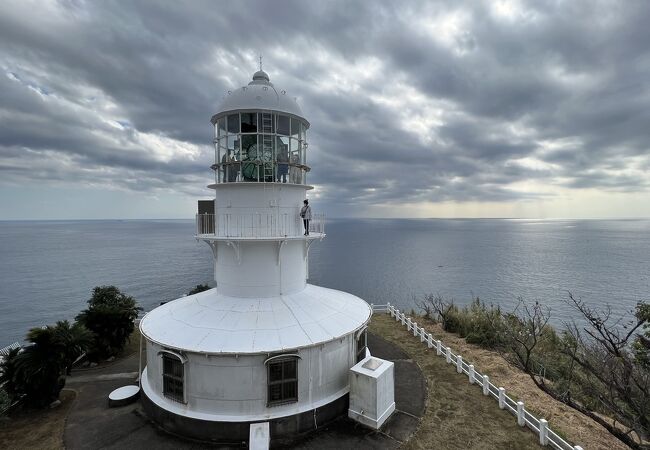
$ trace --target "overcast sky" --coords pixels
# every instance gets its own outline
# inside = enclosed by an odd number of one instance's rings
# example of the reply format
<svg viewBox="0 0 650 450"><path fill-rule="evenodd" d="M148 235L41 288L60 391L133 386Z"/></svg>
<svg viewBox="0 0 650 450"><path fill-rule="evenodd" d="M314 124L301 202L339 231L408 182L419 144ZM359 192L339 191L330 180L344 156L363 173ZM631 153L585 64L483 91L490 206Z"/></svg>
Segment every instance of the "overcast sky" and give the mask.
<svg viewBox="0 0 650 450"><path fill-rule="evenodd" d="M277 87L296 97L312 126L308 134L311 194L315 208L333 217L649 217L650 205L650 1L568 1L328 2L68 1L56 2L2 1L0 32L0 220L39 218L191 218L198 198L210 198L213 129L209 121L226 92L246 84L258 67L258 54L263 54L264 67Z"/></svg>

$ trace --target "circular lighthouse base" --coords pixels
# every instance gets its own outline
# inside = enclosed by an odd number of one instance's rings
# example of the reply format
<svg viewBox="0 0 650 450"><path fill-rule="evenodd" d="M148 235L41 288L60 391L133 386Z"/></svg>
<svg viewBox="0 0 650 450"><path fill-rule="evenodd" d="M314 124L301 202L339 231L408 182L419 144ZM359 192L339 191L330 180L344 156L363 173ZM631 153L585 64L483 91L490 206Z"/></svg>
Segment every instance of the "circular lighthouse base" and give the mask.
<svg viewBox="0 0 650 450"><path fill-rule="evenodd" d="M248 441L250 425L263 421L249 422L233 422L213 421L193 418L180 415L167 410L154 403L143 391L141 399L146 415L163 429L172 434L191 439L223 444L240 444ZM267 420L269 424L271 440L275 442L289 440L303 434L317 429L342 416L346 416L349 403L349 394L345 395L330 403L317 408L294 415Z"/></svg>

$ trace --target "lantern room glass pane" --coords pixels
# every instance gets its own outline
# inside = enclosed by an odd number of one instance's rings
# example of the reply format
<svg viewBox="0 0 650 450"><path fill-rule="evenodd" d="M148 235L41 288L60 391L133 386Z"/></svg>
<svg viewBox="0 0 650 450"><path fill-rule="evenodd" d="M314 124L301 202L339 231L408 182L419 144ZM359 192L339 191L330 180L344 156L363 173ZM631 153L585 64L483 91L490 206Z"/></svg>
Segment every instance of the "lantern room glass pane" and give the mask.
<svg viewBox="0 0 650 450"><path fill-rule="evenodd" d="M257 150L257 135L243 135L241 140L242 144L242 159L258 159Z"/></svg>
<svg viewBox="0 0 650 450"><path fill-rule="evenodd" d="M296 140L298 139L291 138L290 141L290 150L292 157L296 162L301 163L302 163L301 158L300 145L300 141Z"/></svg>
<svg viewBox="0 0 650 450"><path fill-rule="evenodd" d="M257 133L257 113L241 113L241 133Z"/></svg>
<svg viewBox="0 0 650 450"><path fill-rule="evenodd" d="M273 113L260 113L259 118L260 124L259 122L259 127L261 132L266 134L270 134L275 133L275 123L274 121L275 117Z"/></svg>
<svg viewBox="0 0 650 450"><path fill-rule="evenodd" d="M290 133L290 120L288 116L280 115L278 115L277 128L277 134L283 135L287 135L287 137Z"/></svg>
<svg viewBox="0 0 650 450"><path fill-rule="evenodd" d="M226 121L225 116L217 121L217 133L218 137L220 137L226 135Z"/></svg>
<svg viewBox="0 0 650 450"><path fill-rule="evenodd" d="M300 123L299 119L291 118L291 136L296 138L299 139L300 133Z"/></svg>
<svg viewBox="0 0 650 450"><path fill-rule="evenodd" d="M230 114L232 115L228 115L228 120L227 122L228 128L227 128L229 133L239 133L240 127L239 114Z"/></svg>
<svg viewBox="0 0 650 450"><path fill-rule="evenodd" d="M240 158L240 142L237 135L229 135L227 138L227 146L228 150L232 151L235 158L239 160Z"/></svg>

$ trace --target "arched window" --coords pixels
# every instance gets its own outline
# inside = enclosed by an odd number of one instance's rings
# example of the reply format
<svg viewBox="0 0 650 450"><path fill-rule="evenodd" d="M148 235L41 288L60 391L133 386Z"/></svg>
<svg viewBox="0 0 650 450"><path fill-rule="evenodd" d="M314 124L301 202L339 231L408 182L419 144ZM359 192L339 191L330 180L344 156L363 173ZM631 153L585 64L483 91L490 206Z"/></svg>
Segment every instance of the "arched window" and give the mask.
<svg viewBox="0 0 650 450"><path fill-rule="evenodd" d="M162 358L163 395L171 400L181 403L185 403L184 388L184 363L186 362L186 358L181 355L169 350L162 350L158 353Z"/></svg>
<svg viewBox="0 0 650 450"><path fill-rule="evenodd" d="M362 360L366 357L367 341L367 327L358 332L356 342L356 364Z"/></svg>
<svg viewBox="0 0 650 450"><path fill-rule="evenodd" d="M287 354L285 355L279 355L269 358L264 362L267 366L267 384L268 388L267 401L267 406L276 406L289 403L298 402L298 374L297 367L299 356L294 354Z"/></svg>

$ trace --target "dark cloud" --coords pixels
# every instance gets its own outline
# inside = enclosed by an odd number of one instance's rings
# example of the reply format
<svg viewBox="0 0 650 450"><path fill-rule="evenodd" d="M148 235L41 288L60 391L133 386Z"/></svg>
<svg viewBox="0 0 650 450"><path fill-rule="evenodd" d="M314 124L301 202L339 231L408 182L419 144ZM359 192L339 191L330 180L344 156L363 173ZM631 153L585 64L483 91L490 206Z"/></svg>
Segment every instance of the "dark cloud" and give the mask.
<svg viewBox="0 0 650 450"><path fill-rule="evenodd" d="M549 198L545 187L633 192L648 190L650 126L650 49L650 5L646 2L514 2L500 14L494 2L428 2L403 4L359 2L83 2L69 1L43 5L19 1L4 5L0 25L0 183L17 184L33 182L82 186L89 184L142 192L173 191L193 196L206 195L203 186L211 181L212 131L209 120L226 91L244 85L255 70L258 52L265 54L265 67L275 84L298 97L310 123L310 182L317 185L321 203L341 214L361 214L372 205L446 201L503 202ZM525 182L535 188L520 189Z"/></svg>

